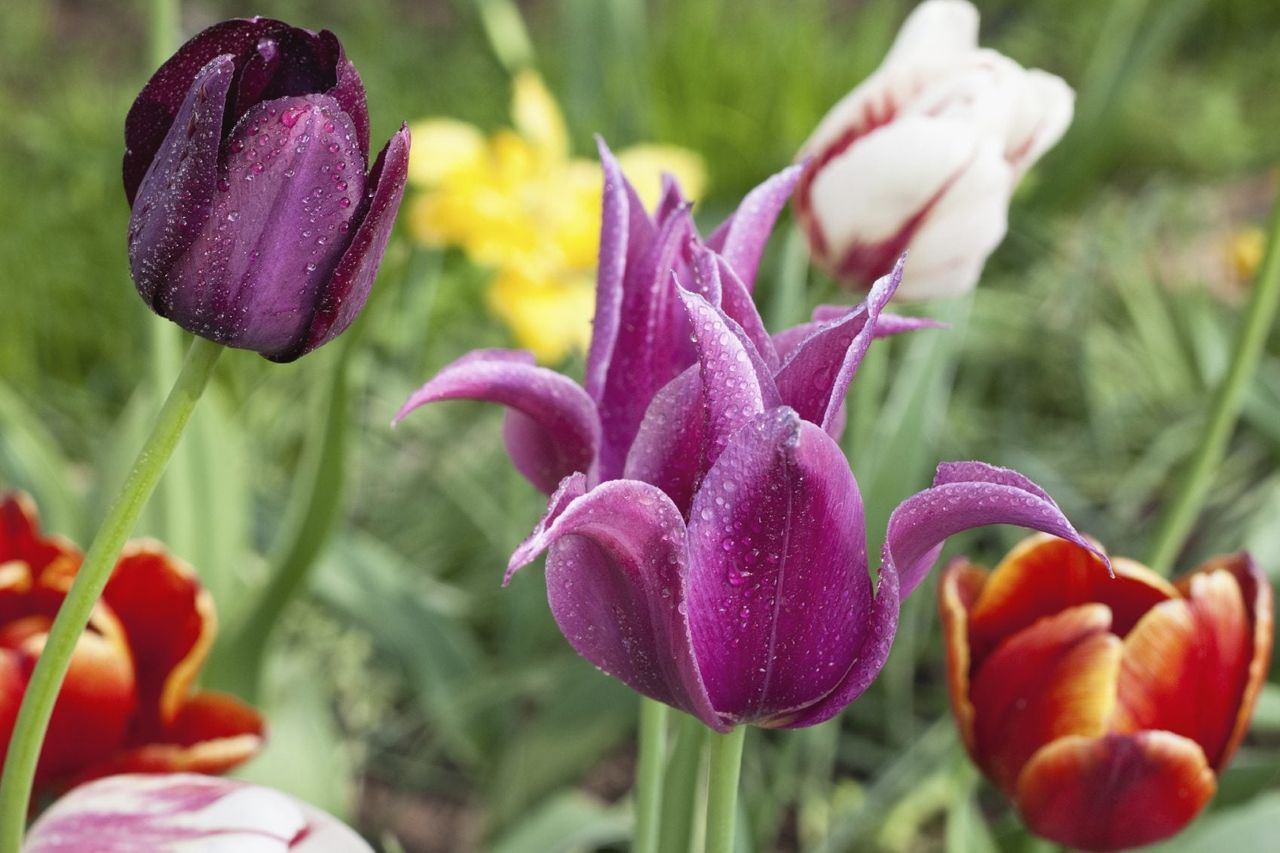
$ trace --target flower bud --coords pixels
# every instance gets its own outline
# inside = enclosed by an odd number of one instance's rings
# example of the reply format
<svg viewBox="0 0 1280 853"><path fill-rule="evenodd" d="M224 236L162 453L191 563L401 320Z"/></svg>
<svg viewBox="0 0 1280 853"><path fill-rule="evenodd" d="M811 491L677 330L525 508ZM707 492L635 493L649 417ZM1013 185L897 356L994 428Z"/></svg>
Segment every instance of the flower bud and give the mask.
<svg viewBox="0 0 1280 853"><path fill-rule="evenodd" d="M1074 93L1061 79L1036 69L1028 70L997 52L977 47L978 13L966 0L927 0L909 16L881 67L830 110L800 151L799 158L808 161L795 196L796 214L806 233L815 262L848 287L865 288L888 271L901 253L909 254L898 299L917 299L957 295L974 288L986 259L1006 234L1008 202L1022 174L1063 135L1072 117Z"/></svg>
<svg viewBox="0 0 1280 853"><path fill-rule="evenodd" d="M139 292L152 309L193 333L230 346L252 349L275 361L290 361L337 336L355 319L367 298L402 196L407 175L409 132L402 126L368 169L368 119L363 86L335 36L326 30L317 34L267 18L227 20L193 37L155 73L135 102L126 120L125 189L132 206L129 234L129 264Z"/></svg>

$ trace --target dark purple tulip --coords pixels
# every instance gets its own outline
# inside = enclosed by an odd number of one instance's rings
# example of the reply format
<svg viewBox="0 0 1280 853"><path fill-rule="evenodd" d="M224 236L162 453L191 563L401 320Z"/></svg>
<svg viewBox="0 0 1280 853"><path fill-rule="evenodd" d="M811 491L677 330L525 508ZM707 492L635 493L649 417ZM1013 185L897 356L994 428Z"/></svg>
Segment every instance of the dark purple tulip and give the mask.
<svg viewBox="0 0 1280 853"><path fill-rule="evenodd" d="M405 126L392 137L369 170L369 125L363 85L334 34L315 33L266 18L220 22L191 39L152 76L127 115L124 187L132 208L129 237L130 268L140 294L152 309L195 334L236 347L252 349L275 361L291 361L337 336L356 318L368 295L405 188L410 136Z"/></svg>
<svg viewBox="0 0 1280 853"><path fill-rule="evenodd" d="M400 416L428 401L462 398L488 400L508 405L506 444L519 470L551 496L546 515L511 559L506 578L546 550L548 599L555 619L572 647L602 670L650 697L681 708L719 731L741 724L798 728L827 720L864 691L883 666L896 630L900 600L925 578L947 536L981 525L1007 522L1049 532L1091 549L1046 494L1019 474L975 462L941 465L933 487L906 500L891 517L876 588L870 578L861 495L836 439L843 428L846 391L873 338L928 326L920 321L881 314L902 278L902 263L873 286L864 305L818 309L812 322L770 336L749 295L764 241L795 180L795 169L764 183L704 245L698 238L674 184L651 221L602 145L606 181L597 312L584 389L521 353L477 351L451 364L410 398Z"/></svg>

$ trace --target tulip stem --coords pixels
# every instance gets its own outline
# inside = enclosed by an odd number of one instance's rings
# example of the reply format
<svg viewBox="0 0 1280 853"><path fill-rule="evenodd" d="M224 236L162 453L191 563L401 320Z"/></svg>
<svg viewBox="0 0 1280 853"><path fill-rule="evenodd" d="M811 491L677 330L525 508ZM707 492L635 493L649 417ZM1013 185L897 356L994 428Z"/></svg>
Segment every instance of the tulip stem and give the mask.
<svg viewBox="0 0 1280 853"><path fill-rule="evenodd" d="M1173 499L1166 508L1155 536L1149 564L1157 572L1168 576L1206 500L1214 477L1220 466L1242 408L1245 394L1267 342L1280 300L1280 199L1273 209L1266 251L1255 282L1227 372L1216 389L1198 448L1185 472Z"/></svg>
<svg viewBox="0 0 1280 853"><path fill-rule="evenodd" d="M0 784L0 851L19 851L29 808L32 787L45 733L73 652L106 585L125 542L156 485L211 374L223 346L197 337L193 342L182 369L114 503L110 507L57 614L26 689L10 742Z"/></svg>
<svg viewBox="0 0 1280 853"><path fill-rule="evenodd" d="M658 849L664 853L686 853L693 849L695 828L701 825L697 815L702 788L700 781L704 764L705 745L710 731L699 719L687 714L678 714L675 735L670 762L666 769L661 815L661 825Z"/></svg>
<svg viewBox="0 0 1280 853"><path fill-rule="evenodd" d="M632 847L633 853L658 853L658 844L667 735L668 706L648 698L642 698L640 703L637 765L634 788L635 820Z"/></svg>
<svg viewBox="0 0 1280 853"><path fill-rule="evenodd" d="M706 853L733 853L736 821L738 786L746 727L738 726L726 735L713 735L711 739L707 818Z"/></svg>

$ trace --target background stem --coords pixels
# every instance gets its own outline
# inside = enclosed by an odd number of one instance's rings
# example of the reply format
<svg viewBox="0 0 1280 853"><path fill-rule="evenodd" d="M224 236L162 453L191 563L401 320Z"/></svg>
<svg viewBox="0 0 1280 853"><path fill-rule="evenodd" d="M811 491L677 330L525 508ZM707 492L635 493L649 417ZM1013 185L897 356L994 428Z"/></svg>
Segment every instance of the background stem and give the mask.
<svg viewBox="0 0 1280 853"><path fill-rule="evenodd" d="M1199 445L1181 480L1174 498L1167 506L1156 533L1149 564L1157 572L1168 575L1204 505L1215 475L1225 455L1228 443L1240 414L1245 394L1266 345L1280 299L1280 200L1273 208L1266 249L1227 371L1215 392Z"/></svg>
<svg viewBox="0 0 1280 853"><path fill-rule="evenodd" d="M201 338L195 338L179 376L118 495L108 511L57 614L25 692L9 746L0 788L0 851L20 850L39 754L54 706L76 645L109 578L125 542L160 477L224 347Z"/></svg>

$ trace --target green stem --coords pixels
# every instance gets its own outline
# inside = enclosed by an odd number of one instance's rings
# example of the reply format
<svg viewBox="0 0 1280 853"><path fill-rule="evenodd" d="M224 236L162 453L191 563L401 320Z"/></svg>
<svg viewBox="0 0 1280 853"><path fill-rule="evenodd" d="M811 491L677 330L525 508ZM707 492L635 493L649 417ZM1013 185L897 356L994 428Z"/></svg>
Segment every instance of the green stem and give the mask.
<svg viewBox="0 0 1280 853"><path fill-rule="evenodd" d="M43 740L59 692L76 645L109 578L125 542L162 473L224 347L196 337L178 377L117 498L108 511L57 614L25 692L10 742L0 787L0 850L15 851L20 849L31 796L31 790Z"/></svg>
<svg viewBox="0 0 1280 853"><path fill-rule="evenodd" d="M738 787L746 726L739 726L725 735L712 735L711 740L706 842L705 853L733 853Z"/></svg>
<svg viewBox="0 0 1280 853"><path fill-rule="evenodd" d="M180 36L179 7L177 0L149 0L148 29L148 49L152 67L157 67L164 63L171 55L178 44Z"/></svg>
<svg viewBox="0 0 1280 853"><path fill-rule="evenodd" d="M501 64L511 74L533 66L535 61L534 50L525 24L518 7L512 0L474 0L487 40Z"/></svg>
<svg viewBox="0 0 1280 853"><path fill-rule="evenodd" d="M1149 564L1157 572L1168 575L1205 503L1213 478L1221 463L1244 402L1244 396L1266 345L1280 300L1280 199L1273 209L1266 252L1253 288L1241 331L1238 336L1230 365L1215 393L1199 446L1182 479L1178 490L1163 516L1155 537Z"/></svg>
<svg viewBox="0 0 1280 853"><path fill-rule="evenodd" d="M699 792L699 783L707 738L709 731L703 723L691 715L679 714L677 718L676 735L664 782L659 849L663 853L684 853L692 849Z"/></svg>
<svg viewBox="0 0 1280 853"><path fill-rule="evenodd" d="M638 756L634 789L635 806L635 822L632 847L633 853L658 853L658 848L663 781L663 768L666 750L668 711L667 705L648 698L641 698L638 738Z"/></svg>

